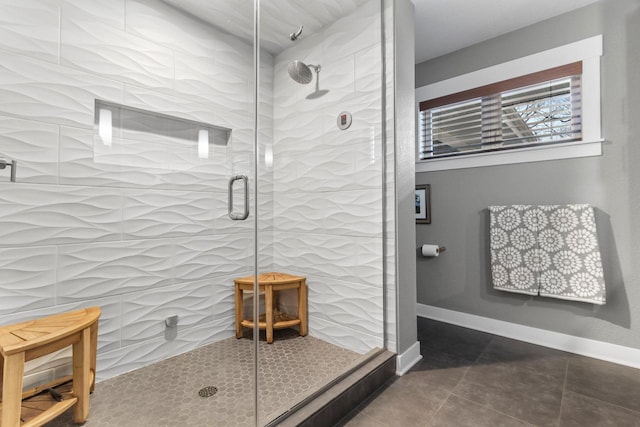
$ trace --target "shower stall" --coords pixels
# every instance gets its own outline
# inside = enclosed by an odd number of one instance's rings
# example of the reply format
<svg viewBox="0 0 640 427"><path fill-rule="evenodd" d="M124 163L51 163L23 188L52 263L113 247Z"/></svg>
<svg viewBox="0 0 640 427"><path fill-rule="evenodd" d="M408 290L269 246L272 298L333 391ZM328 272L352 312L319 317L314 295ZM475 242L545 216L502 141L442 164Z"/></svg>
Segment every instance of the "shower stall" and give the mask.
<svg viewBox="0 0 640 427"><path fill-rule="evenodd" d="M196 425L198 406L212 425L269 425L383 349L396 352L393 107L388 100L393 74L390 30L393 1L373 0L270 1L180 0L0 0L0 157L7 168L0 171L0 326L89 306L100 306L97 381L89 419L121 411L136 425L157 425L179 411L183 425ZM235 338L234 279L269 272L282 272L307 278L308 336L299 336L297 328L276 330L270 345L258 325ZM28 363L24 388L47 382L70 371L70 352L63 351ZM242 304L249 318L265 316L265 298L260 292L246 292ZM279 291L273 310L294 316L299 308L295 290ZM128 383L132 387L131 410L149 404L144 417L114 402ZM169 390L150 403L141 397L157 389ZM134 388L151 379L148 388Z"/></svg>

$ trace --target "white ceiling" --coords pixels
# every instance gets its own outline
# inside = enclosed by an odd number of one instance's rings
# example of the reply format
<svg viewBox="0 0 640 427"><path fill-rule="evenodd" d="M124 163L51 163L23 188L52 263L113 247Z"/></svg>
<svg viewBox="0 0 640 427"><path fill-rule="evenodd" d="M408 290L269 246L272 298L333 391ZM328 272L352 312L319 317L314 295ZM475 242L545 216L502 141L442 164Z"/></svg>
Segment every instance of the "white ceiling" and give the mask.
<svg viewBox="0 0 640 427"><path fill-rule="evenodd" d="M416 25L416 64L437 57L544 20L598 1L599 0L413 0L416 7L415 21Z"/></svg>

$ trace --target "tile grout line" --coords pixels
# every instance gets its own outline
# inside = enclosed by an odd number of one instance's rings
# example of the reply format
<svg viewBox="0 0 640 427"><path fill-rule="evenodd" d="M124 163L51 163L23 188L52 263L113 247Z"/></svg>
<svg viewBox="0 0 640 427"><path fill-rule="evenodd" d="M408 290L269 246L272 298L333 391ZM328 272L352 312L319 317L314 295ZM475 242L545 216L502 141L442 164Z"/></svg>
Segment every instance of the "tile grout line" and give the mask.
<svg viewBox="0 0 640 427"><path fill-rule="evenodd" d="M577 391L569 390L569 392L580 396L589 399L595 400L606 405L608 405L618 409L620 409L631 412L631 413L636 414L640 417L640 411L638 410L631 409L627 407L617 404L595 397L578 392Z"/></svg>
<svg viewBox="0 0 640 427"><path fill-rule="evenodd" d="M567 358L566 364L565 373L562 390L562 395L560 403L559 413L558 416L557 425L560 426L562 416L562 412L564 403L564 399L566 392L566 387L568 375L569 366L570 362L570 358Z"/></svg>
<svg viewBox="0 0 640 427"><path fill-rule="evenodd" d="M466 401L472 404L491 411L509 418L523 423L528 426L534 426L534 424L529 423L529 422L516 417L512 415L507 414L489 406L481 404L465 397L456 394L452 392L450 394L458 398Z"/></svg>
<svg viewBox="0 0 640 427"><path fill-rule="evenodd" d="M494 339L493 337L489 342L483 349L473 363L473 364L466 369L465 372L454 388L450 391L449 396L453 395L461 399L481 407L502 415L521 422L527 425L533 426L529 422L513 416L502 412L496 409L484 404L475 401L462 396L455 393L455 388L465 379L467 374L474 365L476 365L486 350ZM566 371L565 373L565 380L566 378Z"/></svg>
<svg viewBox="0 0 640 427"><path fill-rule="evenodd" d="M429 419L428 425L432 424L435 417L444 405L449 399L452 394L452 391L449 391L445 399L443 399L443 400L438 407L433 413L430 420Z"/></svg>

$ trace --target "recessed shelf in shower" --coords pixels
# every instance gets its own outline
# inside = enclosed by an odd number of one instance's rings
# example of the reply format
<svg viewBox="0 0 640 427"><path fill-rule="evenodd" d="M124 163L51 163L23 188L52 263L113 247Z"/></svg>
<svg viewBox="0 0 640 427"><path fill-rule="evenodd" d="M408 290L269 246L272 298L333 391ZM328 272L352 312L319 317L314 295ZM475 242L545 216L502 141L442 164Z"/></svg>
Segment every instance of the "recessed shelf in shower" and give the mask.
<svg viewBox="0 0 640 427"><path fill-rule="evenodd" d="M146 167L177 170L186 169L211 159L221 152L225 151L230 139L231 129L198 121L97 99L95 103L94 136L94 162L136 167Z"/></svg>

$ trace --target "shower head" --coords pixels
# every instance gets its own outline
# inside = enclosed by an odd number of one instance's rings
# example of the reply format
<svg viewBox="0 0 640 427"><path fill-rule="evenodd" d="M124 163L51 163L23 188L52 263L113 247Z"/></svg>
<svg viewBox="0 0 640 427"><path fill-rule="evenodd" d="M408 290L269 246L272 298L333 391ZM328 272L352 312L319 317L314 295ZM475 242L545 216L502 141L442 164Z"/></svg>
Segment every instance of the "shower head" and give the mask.
<svg viewBox="0 0 640 427"><path fill-rule="evenodd" d="M311 82L312 78L311 68L313 68L318 74L321 69L320 65L306 64L298 60L293 60L288 66L288 72L291 78L298 83L303 84L307 84Z"/></svg>

